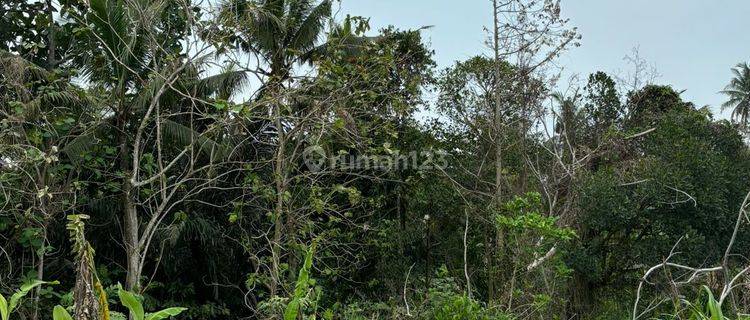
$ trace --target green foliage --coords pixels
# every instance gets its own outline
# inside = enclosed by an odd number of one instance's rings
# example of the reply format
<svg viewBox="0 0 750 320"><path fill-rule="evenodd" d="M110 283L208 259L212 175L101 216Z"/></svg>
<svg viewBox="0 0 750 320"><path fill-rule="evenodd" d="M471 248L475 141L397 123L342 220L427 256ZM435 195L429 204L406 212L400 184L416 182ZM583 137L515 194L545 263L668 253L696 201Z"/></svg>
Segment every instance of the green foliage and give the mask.
<svg viewBox="0 0 750 320"><path fill-rule="evenodd" d="M188 309L187 308L177 307L173 307L165 309L159 311L147 314L145 320L159 320L166 319L170 317L179 315L180 314L184 311Z"/></svg>
<svg viewBox="0 0 750 320"><path fill-rule="evenodd" d="M308 250L305 256L304 264L300 270L297 279L293 295L290 302L288 304L284 313L284 320L296 320L301 311L301 306L302 302L308 295L309 286L315 282L310 279L310 274L312 270L312 262L316 245L314 242Z"/></svg>
<svg viewBox="0 0 750 320"><path fill-rule="evenodd" d="M22 300L30 291L39 286L47 284L52 285L59 283L55 281L49 282L38 280L33 280L23 284L11 297L10 300L6 300L6 298L0 293L0 319L5 320L9 320L10 316L13 312L18 307Z"/></svg>
<svg viewBox="0 0 750 320"><path fill-rule="evenodd" d="M2 318L2 320L7 320L9 319L9 315L11 311L8 305L8 303L4 296L0 295L0 315Z"/></svg>
<svg viewBox="0 0 750 320"><path fill-rule="evenodd" d="M711 289L704 285L701 292L705 292L707 301L705 306L706 314L701 316L708 316L707 320L708 319L713 320L722 320L726 319L723 314L721 306L718 302L714 297Z"/></svg>
<svg viewBox="0 0 750 320"><path fill-rule="evenodd" d="M280 78L273 81L280 81L288 77L289 68L295 63L309 61L327 20L332 15L332 1L324 0L318 3L311 1L277 1L231 0L224 3L220 14L229 30L237 32L228 37L230 43L245 51L258 50L263 58L267 59L272 69L273 76Z"/></svg>
<svg viewBox="0 0 750 320"><path fill-rule="evenodd" d="M488 320L490 319L485 310L481 307L479 303L465 296L457 296L450 300L444 301L433 314L432 319L439 320ZM498 320L502 318L494 318Z"/></svg>
<svg viewBox="0 0 750 320"><path fill-rule="evenodd" d="M428 299L424 304L418 306L419 319L452 320L488 320L492 319L503 320L509 320L513 318L496 309L488 307L486 303L481 302L469 297L466 293L461 292L457 282L451 275L447 267L443 265L436 270L435 275L434 283L430 289Z"/></svg>
<svg viewBox="0 0 750 320"><path fill-rule="evenodd" d="M124 289L120 286L118 289L118 295L122 305L128 308L132 317L136 320L144 320L145 314L143 306L136 296L136 295Z"/></svg>
<svg viewBox="0 0 750 320"><path fill-rule="evenodd" d="M513 200L509 201L504 204L504 212L495 216L496 222L498 227L516 232L533 232L542 236L558 240L570 240L575 236L575 232L569 228L560 228L557 223L558 217L550 217L542 215L539 211L541 204L541 194L532 192L522 196L515 196Z"/></svg>
<svg viewBox="0 0 750 320"><path fill-rule="evenodd" d="M725 316L721 306L715 298L710 288L704 285L700 287L697 298L695 302L691 302L683 299L677 307L678 310L673 314L667 314L663 316L666 319L679 319L702 320L728 320L732 318ZM735 318L739 320L744 319L741 315Z"/></svg>
<svg viewBox="0 0 750 320"><path fill-rule="evenodd" d="M174 307L168 308L152 313L145 313L144 310L143 304L135 294L124 289L118 285L118 294L121 304L127 308L130 312L130 315L136 320L159 320L166 319L170 317L178 315L188 309L181 307Z"/></svg>
<svg viewBox="0 0 750 320"><path fill-rule="evenodd" d="M618 93L616 81L603 71L590 75L585 86L571 96L553 95L555 107L546 107L552 80L517 63L477 55L436 74L433 53L420 30L371 29L370 18L349 15L336 22L335 0L224 0L209 18L200 2L125 0L5 1L0 19L0 255L11 262L0 266L3 284L58 275L61 281L74 284L73 264L54 253L69 246L70 238L77 262L85 257L102 307L116 294L134 320L267 318L284 319L617 319L625 317L632 287L646 266L660 262L678 239L682 239L676 260L693 266L719 261L750 174L750 153L739 129L730 121L715 121L708 108L698 109L670 86L654 85ZM385 168L310 169L302 150L312 150L335 156L399 157L414 152L401 164ZM750 110L750 66L738 65L725 91L734 119L744 123ZM673 317L722 320L725 316L708 290ZM0 296L0 320L32 317L21 302L36 285L25 285L8 300ZM62 292L41 289L33 307L44 311L53 305L75 304L68 286ZM114 285L136 267L149 282L140 296ZM750 232L741 229L735 248L744 253L750 244ZM556 129L546 133L537 115L550 115ZM70 320L67 310L58 305L52 310L53 319ZM546 46L556 25L537 35ZM89 241L84 237L83 221L90 218ZM559 9L553 0L539 14ZM119 236L136 232L135 244ZM135 213L134 227L123 213ZM112 320L127 317L111 311Z"/></svg>
<svg viewBox="0 0 750 320"><path fill-rule="evenodd" d="M721 93L727 96L728 100L722 104L722 110L729 108L732 108L732 118L740 123L741 125L746 126L750 115L750 65L747 63L741 63L731 70L733 71L734 77Z"/></svg>
<svg viewBox="0 0 750 320"><path fill-rule="evenodd" d="M73 320L72 316L70 315L64 307L58 305L54 307L53 312L53 320Z"/></svg>

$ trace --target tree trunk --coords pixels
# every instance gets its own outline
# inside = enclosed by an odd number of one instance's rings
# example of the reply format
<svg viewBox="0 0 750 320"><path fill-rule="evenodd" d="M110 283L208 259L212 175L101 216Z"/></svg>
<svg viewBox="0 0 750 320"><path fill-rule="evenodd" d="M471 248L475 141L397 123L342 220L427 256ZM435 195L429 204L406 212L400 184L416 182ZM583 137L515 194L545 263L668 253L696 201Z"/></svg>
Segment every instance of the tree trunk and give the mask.
<svg viewBox="0 0 750 320"><path fill-rule="evenodd" d="M499 6L498 0L493 0L493 48L495 61L494 100L493 121L495 156L495 192L493 202L493 207L497 210L501 209L502 202L503 190L502 185L503 181L502 146L502 122L501 105L502 101L501 92L501 80L502 76L500 51ZM492 237L487 233L485 240L487 247L486 252L488 264L488 300L491 305L495 297L495 286L494 259L495 248L491 248ZM500 245L503 235L490 223L489 228L489 232L494 231L497 241L496 245ZM493 221L491 215L488 220Z"/></svg>
<svg viewBox="0 0 750 320"><path fill-rule="evenodd" d="M138 235L139 231L137 212L135 207L130 198L131 189L129 181L125 181L125 185L127 186L123 201L125 205L124 228L124 239L126 251L127 263L126 290L137 292L140 288L140 267L142 258L140 254Z"/></svg>
<svg viewBox="0 0 750 320"><path fill-rule="evenodd" d="M570 292L571 296L569 312L569 316L577 319L588 313L591 307L593 298L591 285L584 275L576 271L573 275L573 278L571 282Z"/></svg>
<svg viewBox="0 0 750 320"><path fill-rule="evenodd" d="M274 121L277 129L278 141L277 151L274 160L274 174L276 193L276 200L274 210L274 233L272 247L272 270L271 297L277 294L278 287L281 281L280 268L280 258L282 245L283 217L284 193L286 193L284 163L285 159L285 146L286 142L283 127L283 122L281 118L281 106L279 101L274 107ZM275 94L277 90L274 88L272 92ZM290 219L287 224L292 223Z"/></svg>
<svg viewBox="0 0 750 320"><path fill-rule="evenodd" d="M429 300L430 285L431 286L432 265L431 257L432 253L431 230L431 217L425 221L426 235L426 273L425 292Z"/></svg>
<svg viewBox="0 0 750 320"><path fill-rule="evenodd" d="M50 25L47 31L48 33L48 48L47 55L48 53L46 68L47 66L47 70L53 70L56 66L56 45L54 25L54 8L51 0L46 0L46 9Z"/></svg>
<svg viewBox="0 0 750 320"><path fill-rule="evenodd" d="M123 173L122 184L122 188L123 192L121 201L123 213L123 241L125 246L126 252L127 273L126 278L126 289L137 293L140 289L140 281L141 271L140 267L144 258L141 256L139 240L139 221L137 213L137 209L134 202L134 195L137 190L134 190L130 179L133 168L129 159L130 150L127 132L128 114L129 111L121 105L121 112L118 117L118 130L120 132L119 148L120 154L120 169Z"/></svg>
<svg viewBox="0 0 750 320"><path fill-rule="evenodd" d="M48 203L46 197L41 197L39 200L39 209L42 214L42 223L41 227L42 231L42 245L40 249L38 257L39 259L37 266L37 279L44 280L45 257L47 252L46 243L48 235L48 221L50 221L51 217L48 213ZM43 188L47 186L48 176L48 169L47 165L43 165L40 172L38 171L36 183L38 187ZM34 292L34 297L33 299L35 307L31 317L32 320L38 320L38 315L39 303L42 287L38 286Z"/></svg>
<svg viewBox="0 0 750 320"><path fill-rule="evenodd" d="M46 221L47 217L45 215L44 220L42 227L42 237L43 241L39 256L39 260L37 266L37 278L43 281L44 277L44 268L45 262L46 248L45 244L47 237L47 225ZM41 286L36 288L34 295L34 309L30 319L34 320L38 320L38 316L39 302L41 294Z"/></svg>

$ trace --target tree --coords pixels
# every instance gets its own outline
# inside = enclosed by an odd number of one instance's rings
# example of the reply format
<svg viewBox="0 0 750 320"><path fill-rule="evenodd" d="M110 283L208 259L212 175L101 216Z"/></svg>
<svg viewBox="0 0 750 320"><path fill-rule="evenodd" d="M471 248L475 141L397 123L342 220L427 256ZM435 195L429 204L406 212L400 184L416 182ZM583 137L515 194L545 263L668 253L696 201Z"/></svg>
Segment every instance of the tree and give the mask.
<svg viewBox="0 0 750 320"><path fill-rule="evenodd" d="M85 45L79 48L77 62L95 87L91 91L101 103L90 113L98 119L96 128L75 138L78 148L69 155L80 172L88 173L94 178L88 181L85 196L90 209L99 212L114 210L122 212L123 242L126 251L127 289L141 291L141 278L152 242L167 215L178 210L181 204L210 187L212 183L225 178L234 171L230 168L216 175L214 169L227 161L230 150L220 143L229 127L218 123L227 118L211 116L216 122L204 121L214 111L213 100L229 97L232 91L244 83L244 74L231 71L208 77L202 77L208 46L189 36L198 31L199 26L188 21L196 21L199 10L168 1L132 2L93 0L82 16L72 13L70 18L78 24ZM90 158L98 160L91 164Z"/></svg>
<svg viewBox="0 0 750 320"><path fill-rule="evenodd" d="M627 59L636 69L628 83L597 71L583 86L552 93L560 76L555 59L581 38L562 15L561 0L492 0L493 21L487 29L489 50L434 74L435 61L421 30L371 29L368 17L333 15L334 0L233 0L199 2L168 0L7 0L0 9L0 103L0 291L5 294L37 277L62 282L54 288L24 286L7 304L10 313L24 319L42 319L55 304L55 318L106 318L109 295L117 293L134 318L161 319L182 312L182 307L144 314L175 303L189 308L179 316L186 319L405 319L626 318L639 281L635 316L661 316L667 307L647 308L640 300L671 298L677 308L684 307L691 290L681 285L720 270L705 283L724 285L713 305L748 310L750 293L730 290L748 277L745 258L750 239L741 202L750 174L750 152L736 124L716 119L706 108L697 108L670 86L653 84L646 64L637 54ZM745 109L742 79L726 91L737 110ZM735 69L739 79L749 66ZM745 122L744 110L734 120ZM66 231L63 216L72 219Z"/></svg>
<svg viewBox="0 0 750 320"><path fill-rule="evenodd" d="M0 51L0 112L3 122L0 132L0 148L4 155L0 169L5 171L0 177L0 189L5 190L0 198L6 215L3 219L11 219L21 233L11 237L33 252L31 264L37 277L44 277L50 251L49 238L54 229L56 219L65 214L71 206L78 205L75 195L78 185L75 174L70 165L63 160L68 152L74 148L75 136L89 129L93 118L88 115L90 99L85 91L71 84L69 75L56 71L48 71L44 68L11 53ZM39 289L34 291L34 302L39 303Z"/></svg>
<svg viewBox="0 0 750 320"><path fill-rule="evenodd" d="M747 121L750 114L750 66L746 63L741 63L731 70L733 71L734 77L721 93L727 96L729 100L722 104L722 110L732 108L732 118L744 127L747 125Z"/></svg>
<svg viewBox="0 0 750 320"><path fill-rule="evenodd" d="M258 73L264 77L261 89L257 91L256 98L270 109L272 116L271 120L276 131L276 151L273 162L274 172L274 181L276 198L273 211L274 219L274 234L272 240L272 272L271 295L276 295L278 285L281 280L281 261L282 233L295 234L287 228L294 228L294 217L284 210L290 171L287 146L288 142L287 129L290 124L286 121L290 115L285 111L289 101L285 98L284 83L292 78L292 67L299 62L311 62L313 53L319 43L325 25L331 14L331 0L325 0L319 3L308 0L274 0L262 1L230 0L222 5L220 16L227 24L232 32L224 42L235 45L241 50L255 55L259 58ZM292 259L292 274L296 273L296 260ZM235 31L240 36L234 36ZM284 224L286 219L286 231Z"/></svg>
<svg viewBox="0 0 750 320"><path fill-rule="evenodd" d="M267 88L279 91L275 87L290 79L292 66L297 63L310 62L323 34L325 23L330 19L332 4L330 0L324 0L317 4L311 0L270 0L266 1L250 0L230 0L223 4L221 10L221 16L232 31L236 31L240 35L229 35L225 42L236 45L240 49L248 53L256 54L262 60L263 66L259 66L260 73L268 78Z"/></svg>
<svg viewBox="0 0 750 320"><path fill-rule="evenodd" d="M27 60L48 70L54 69L71 59L71 51L74 41L72 24L61 24L59 18L67 12L81 11L82 5L76 1L64 0L60 1L42 0L9 0L0 4L0 22L4 27L0 34L0 49L16 54Z"/></svg>
<svg viewBox="0 0 750 320"><path fill-rule="evenodd" d="M575 224L579 238L565 250L567 263L574 271L572 297L574 310L585 312L595 306L596 298L608 293L618 295L615 289L629 286L634 271L642 271L642 266L659 263L681 237L679 263L702 264L720 259L721 252L714 249L724 247L729 240L735 212L745 192L738 178L748 170L747 148L742 142L741 136L725 121L714 121L706 109L695 109L690 103L684 102L674 90L667 86L649 85L636 92L631 92L628 103L624 133L612 133L602 141L575 190L578 217Z"/></svg>

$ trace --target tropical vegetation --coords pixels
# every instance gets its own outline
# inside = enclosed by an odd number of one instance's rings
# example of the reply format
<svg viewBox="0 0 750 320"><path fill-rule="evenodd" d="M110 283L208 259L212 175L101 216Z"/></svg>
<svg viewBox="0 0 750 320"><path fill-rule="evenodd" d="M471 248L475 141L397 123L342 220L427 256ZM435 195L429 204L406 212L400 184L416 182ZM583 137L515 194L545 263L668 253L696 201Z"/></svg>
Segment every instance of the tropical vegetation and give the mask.
<svg viewBox="0 0 750 320"><path fill-rule="evenodd" d="M486 4L495 17L487 31L489 50L440 69L424 33L426 29L370 28L370 18L338 14L338 2L329 0L58 0L4 0L0 5L0 261L0 319L117 319L150 320L171 319L746 319L750 309L750 268L743 254L750 249L749 202L750 155L746 126L750 113L750 66L739 64L723 93L733 114L728 120L685 99L679 90L647 78L625 80L601 71L591 74L584 83L561 92L554 70L561 53L580 45L582 37L562 12L560 1L494 0Z"/></svg>

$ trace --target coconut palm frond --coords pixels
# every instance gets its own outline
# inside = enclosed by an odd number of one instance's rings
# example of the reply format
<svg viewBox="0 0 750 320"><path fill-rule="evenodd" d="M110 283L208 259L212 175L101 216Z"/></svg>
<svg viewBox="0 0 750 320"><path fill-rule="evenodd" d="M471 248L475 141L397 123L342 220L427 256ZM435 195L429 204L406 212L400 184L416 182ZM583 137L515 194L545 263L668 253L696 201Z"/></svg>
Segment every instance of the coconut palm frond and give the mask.
<svg viewBox="0 0 750 320"><path fill-rule="evenodd" d="M191 128L172 120L167 119L163 120L162 129L163 127L165 137L173 141L175 146L182 148L189 146L192 146L202 154L210 159L220 159L227 158L230 154L231 150L231 146L220 143L196 131Z"/></svg>
<svg viewBox="0 0 750 320"><path fill-rule="evenodd" d="M315 8L314 4L315 0L289 0L288 2L289 12L288 16L293 18L293 21L290 21L290 25L295 27L290 29L296 29L302 21L301 19L296 19L293 17L303 17L308 16L311 11Z"/></svg>
<svg viewBox="0 0 750 320"><path fill-rule="evenodd" d="M227 100L235 93L239 91L249 83L248 74L243 71L237 71L229 69L221 73L200 79L197 83L198 90L204 97L215 95L220 99Z"/></svg>
<svg viewBox="0 0 750 320"><path fill-rule="evenodd" d="M91 216L107 217L107 219L111 219L113 217L112 212L120 212L122 209L122 201L118 201L120 196L114 195L112 196L108 196L97 199L93 199L87 202L87 208L88 212L91 212Z"/></svg>
<svg viewBox="0 0 750 320"><path fill-rule="evenodd" d="M311 64L334 51L339 51L345 58L355 57L363 55L368 47L382 39L382 37L377 36L373 37L367 36L360 37L354 36L350 36L342 38L338 38L316 47L302 55L299 62Z"/></svg>
<svg viewBox="0 0 750 320"><path fill-rule="evenodd" d="M263 9L267 10L267 11L276 16L282 16L284 13L285 8L287 4L287 0L266 0L264 1L263 2Z"/></svg>
<svg viewBox="0 0 750 320"><path fill-rule="evenodd" d="M165 85L166 81L161 77L156 77L148 82L137 94L133 99L132 103L132 107L134 111L139 111L143 110L149 106L161 88Z"/></svg>
<svg viewBox="0 0 750 320"><path fill-rule="evenodd" d="M288 48L292 50L296 50L303 53L313 49L318 41L325 25L325 21L331 16L332 4L329 0L324 0L310 11L297 29L290 42ZM302 17L292 17L298 19Z"/></svg>
<svg viewBox="0 0 750 320"><path fill-rule="evenodd" d="M741 63L731 70L735 77L730 82L721 93L727 96L728 100L722 104L722 110L733 108L732 115L732 119L738 122L742 125L746 125L747 120L750 116L750 66L746 63Z"/></svg>
<svg viewBox="0 0 750 320"><path fill-rule="evenodd" d="M165 7L161 1L155 1L150 4L133 1L99 0L90 0L90 9L85 19L91 24L90 34L94 47L84 52L92 52L83 58L86 62L83 69L83 74L96 80L112 82L112 79L125 79L127 83L134 76L145 74L149 59L148 46L143 43L149 38L143 30L152 29L153 21L159 17Z"/></svg>
<svg viewBox="0 0 750 320"><path fill-rule="evenodd" d="M93 149L100 141L93 132L77 136L69 142L63 146L61 151L69 158L72 163L76 165L80 165L85 159L85 155L91 152Z"/></svg>
<svg viewBox="0 0 750 320"><path fill-rule="evenodd" d="M220 9L220 18L224 20L227 25L233 26L248 38L247 40L257 47L261 52L266 54L275 51L278 46L278 39L279 35L285 34L284 24L279 17L283 17L283 1L268 1L260 5L256 1L239 0L229 0L221 4Z"/></svg>
<svg viewBox="0 0 750 320"><path fill-rule="evenodd" d="M54 91L45 93L39 97L41 103L49 105L55 105L59 106L64 105L73 105L79 103L79 96L75 92L65 91Z"/></svg>

